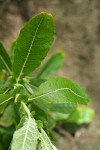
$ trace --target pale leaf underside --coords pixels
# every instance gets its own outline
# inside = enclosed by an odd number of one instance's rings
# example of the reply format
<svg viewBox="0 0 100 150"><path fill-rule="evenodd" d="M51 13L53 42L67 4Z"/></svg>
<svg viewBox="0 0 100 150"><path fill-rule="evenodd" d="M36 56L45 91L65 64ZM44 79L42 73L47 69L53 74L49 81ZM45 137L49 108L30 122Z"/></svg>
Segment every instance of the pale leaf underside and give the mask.
<svg viewBox="0 0 100 150"><path fill-rule="evenodd" d="M36 150L37 145L37 141L39 134L38 136L38 131L37 126L34 119L32 118L27 118L22 128L21 128L16 131L15 132L13 138L12 147L11 145L11 150Z"/></svg>
<svg viewBox="0 0 100 150"><path fill-rule="evenodd" d="M51 142L45 131L42 129L41 128L40 139L41 143L40 144L39 150L57 150L57 149Z"/></svg>

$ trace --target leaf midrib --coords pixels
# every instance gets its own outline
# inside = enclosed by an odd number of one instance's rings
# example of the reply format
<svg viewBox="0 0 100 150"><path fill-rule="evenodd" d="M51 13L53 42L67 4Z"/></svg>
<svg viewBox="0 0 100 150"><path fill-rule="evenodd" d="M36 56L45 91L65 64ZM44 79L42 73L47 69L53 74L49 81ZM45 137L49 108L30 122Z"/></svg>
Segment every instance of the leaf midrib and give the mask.
<svg viewBox="0 0 100 150"><path fill-rule="evenodd" d="M68 90L74 94L75 95L79 97L84 99L85 97L79 95L72 90L73 89L67 88L61 88L59 89L45 93L46 94L42 94L38 96L31 98L29 98L29 101L40 98L46 96L50 94L56 93L56 92L64 90Z"/></svg>
<svg viewBox="0 0 100 150"><path fill-rule="evenodd" d="M24 150L24 148L27 136L29 127L30 125L31 118L27 118L29 119L28 122L25 134L24 140L23 141L22 150Z"/></svg>
<svg viewBox="0 0 100 150"><path fill-rule="evenodd" d="M0 102L0 106L5 103L12 99L14 97L11 97L1 103Z"/></svg>
<svg viewBox="0 0 100 150"><path fill-rule="evenodd" d="M17 83L18 83L22 74L26 64L29 57L30 53L31 50L36 37L38 31L43 19L43 17L42 17L38 25L35 33L30 46L29 49L27 56L24 62L21 70L17 79Z"/></svg>
<svg viewBox="0 0 100 150"><path fill-rule="evenodd" d="M45 141L42 135L40 133L40 137L42 141L41 142L45 143L41 145L44 147L41 147L45 149L43 150L49 150L46 143L45 142Z"/></svg>

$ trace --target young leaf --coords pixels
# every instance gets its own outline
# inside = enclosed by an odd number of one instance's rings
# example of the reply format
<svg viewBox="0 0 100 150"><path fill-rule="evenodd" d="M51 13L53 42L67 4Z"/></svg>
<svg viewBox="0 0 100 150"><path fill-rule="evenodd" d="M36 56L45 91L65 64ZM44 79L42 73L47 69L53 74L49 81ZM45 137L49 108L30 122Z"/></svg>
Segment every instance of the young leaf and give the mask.
<svg viewBox="0 0 100 150"><path fill-rule="evenodd" d="M38 136L38 131L36 123L34 119L30 117L28 119L27 117L24 123L23 127L22 127L16 131L15 132L13 138L11 149L12 150L36 150L38 137L39 135Z"/></svg>
<svg viewBox="0 0 100 150"><path fill-rule="evenodd" d="M54 39L54 26L53 19L51 15L52 14L41 13L40 14L31 19L23 28L20 33L15 45L14 51L14 55L13 72L14 74L17 79L17 82L23 77L29 74L33 71L39 66L41 62L47 54Z"/></svg>
<svg viewBox="0 0 100 150"><path fill-rule="evenodd" d="M11 62L9 57L2 43L0 41L0 69L5 69L9 71L10 74L11 72Z"/></svg>
<svg viewBox="0 0 100 150"><path fill-rule="evenodd" d="M37 78L41 78L42 79L47 78L51 75L57 72L58 69L63 65L64 59L64 55L63 51L56 51L52 56L45 64L42 68L40 72L38 73Z"/></svg>
<svg viewBox="0 0 100 150"><path fill-rule="evenodd" d="M82 104L88 104L86 103L90 100L89 99L87 95L84 91L80 86L65 78L59 77L55 77L57 78L53 78L40 85L34 93L29 99L30 102L34 101L44 105L48 103L55 104L65 103Z"/></svg>
<svg viewBox="0 0 100 150"><path fill-rule="evenodd" d="M40 138L41 144L40 142L39 149L40 150L57 150L57 149L51 142L45 131L42 129L41 128Z"/></svg>

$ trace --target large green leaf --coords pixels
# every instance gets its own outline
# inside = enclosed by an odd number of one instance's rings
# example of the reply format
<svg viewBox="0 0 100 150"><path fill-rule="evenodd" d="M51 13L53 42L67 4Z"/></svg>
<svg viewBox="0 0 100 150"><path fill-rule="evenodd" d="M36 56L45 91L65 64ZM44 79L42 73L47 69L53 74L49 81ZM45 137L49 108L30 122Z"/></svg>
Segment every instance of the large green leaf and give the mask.
<svg viewBox="0 0 100 150"><path fill-rule="evenodd" d="M2 43L0 41L0 69L5 69L9 71L11 74L11 62L9 57Z"/></svg>
<svg viewBox="0 0 100 150"><path fill-rule="evenodd" d="M36 150L38 137L39 137L37 126L34 119L30 117L28 119L27 117L24 123L23 127L22 127L16 131L15 132L13 138L11 149L12 150Z"/></svg>
<svg viewBox="0 0 100 150"><path fill-rule="evenodd" d="M13 97L11 95L7 94L0 94L0 112L1 114L5 107L6 107Z"/></svg>
<svg viewBox="0 0 100 150"><path fill-rule="evenodd" d="M59 77L55 77L57 78L53 78L40 85L34 93L29 99L30 102L34 101L44 105L48 103L55 104L65 103L82 104L88 104L86 103L90 100L89 99L86 93L85 92L80 86L65 78Z"/></svg>
<svg viewBox="0 0 100 150"><path fill-rule="evenodd" d="M39 149L40 150L57 150L57 149L51 142L45 131L42 129L41 128L40 138L41 144L40 142Z"/></svg>
<svg viewBox="0 0 100 150"><path fill-rule="evenodd" d="M47 78L51 75L57 72L59 68L63 65L64 59L64 55L63 51L56 51L51 57L45 64L40 71L37 76L37 78L41 78L42 79Z"/></svg>
<svg viewBox="0 0 100 150"><path fill-rule="evenodd" d="M25 25L21 31L17 40L16 39L16 44L14 50L14 57L13 70L14 74L17 79L17 82L23 77L29 74L33 71L39 66L41 62L47 54L54 39L54 26L53 19L51 15L52 14L47 14L43 12L33 18Z"/></svg>

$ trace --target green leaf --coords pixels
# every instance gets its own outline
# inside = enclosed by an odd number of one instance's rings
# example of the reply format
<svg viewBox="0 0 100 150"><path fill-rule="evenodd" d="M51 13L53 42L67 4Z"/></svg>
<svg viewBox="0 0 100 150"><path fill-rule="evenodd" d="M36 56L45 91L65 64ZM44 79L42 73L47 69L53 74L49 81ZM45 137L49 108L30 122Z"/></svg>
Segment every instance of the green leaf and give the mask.
<svg viewBox="0 0 100 150"><path fill-rule="evenodd" d="M59 68L63 65L64 59L64 55L63 51L56 51L51 57L45 64L40 71L37 76L37 78L41 78L42 79L47 78L51 75L57 72Z"/></svg>
<svg viewBox="0 0 100 150"><path fill-rule="evenodd" d="M37 87L33 85L30 83L26 82L26 84L24 81L24 86L29 93L32 94L33 94Z"/></svg>
<svg viewBox="0 0 100 150"><path fill-rule="evenodd" d="M12 63L14 60L14 51L16 43L16 40L14 40L11 45L10 49L11 49L10 55L11 61Z"/></svg>
<svg viewBox="0 0 100 150"><path fill-rule="evenodd" d="M58 112L54 112L56 113L52 113L53 118L57 121L56 122L66 121L69 115L69 114L60 113Z"/></svg>
<svg viewBox="0 0 100 150"><path fill-rule="evenodd" d="M11 95L7 94L0 94L0 112L1 114L5 107L6 107L13 97Z"/></svg>
<svg viewBox="0 0 100 150"><path fill-rule="evenodd" d="M54 39L54 26L53 19L51 14L47 14L43 12L33 18L25 25L21 31L17 40L16 39L16 44L14 50L14 55L13 72L14 74L17 79L17 83L20 79L21 78L26 76L29 74L33 71L39 66L41 62L45 57L47 54Z"/></svg>
<svg viewBox="0 0 100 150"><path fill-rule="evenodd" d="M4 92L4 88L0 87L0 94L4 94L5 90Z"/></svg>
<svg viewBox="0 0 100 150"><path fill-rule="evenodd" d="M4 74L5 76L3 69L2 71L2 67L0 67L0 83L3 79L4 81Z"/></svg>
<svg viewBox="0 0 100 150"><path fill-rule="evenodd" d="M86 107L81 107L83 106L79 107L75 110L77 111L75 111L68 117L67 122L70 123L83 124L87 123L86 124L92 123L90 122L93 120L94 114L94 110L90 108Z"/></svg>
<svg viewBox="0 0 100 150"><path fill-rule="evenodd" d="M53 105L49 103L49 104L46 105L45 103L45 107L49 109L50 111L55 113L56 112L65 114L72 113L74 110L75 112L76 106L75 104L66 103L68 104L64 103L54 104Z"/></svg>
<svg viewBox="0 0 100 150"><path fill-rule="evenodd" d="M40 142L39 149L40 150L57 150L57 149L51 142L45 131L42 129L41 128L40 138L41 144Z"/></svg>
<svg viewBox="0 0 100 150"><path fill-rule="evenodd" d="M15 82L16 84L16 80L13 76L9 76L11 77L8 77L4 85L6 88L13 89L14 87Z"/></svg>
<svg viewBox="0 0 100 150"><path fill-rule="evenodd" d="M41 79L33 78L35 79L30 79L29 82L29 84L33 85L37 87L39 86L47 80L45 79Z"/></svg>
<svg viewBox="0 0 100 150"><path fill-rule="evenodd" d="M29 117L28 119L27 117L24 123L23 127L22 127L16 131L15 132L13 138L11 149L12 150L36 150L38 137L39 136L37 126L35 120L33 118Z"/></svg>
<svg viewBox="0 0 100 150"><path fill-rule="evenodd" d="M57 78L53 78L40 85L34 93L29 99L29 103L30 102L34 101L44 105L49 103L54 104L70 103L71 105L71 103L76 104L87 104L89 100L88 96L87 95L83 89L78 85L67 79L66 78L56 77Z"/></svg>
<svg viewBox="0 0 100 150"><path fill-rule="evenodd" d="M4 126L2 127L7 127L11 126L14 122L14 118L15 116L14 112L14 108L13 104L12 104L8 105L8 106L5 110L1 118L0 119L0 125Z"/></svg>
<svg viewBox="0 0 100 150"><path fill-rule="evenodd" d="M12 69L11 65L12 67L10 59L2 43L0 41L0 69L5 69L9 71L10 74L11 72L11 67Z"/></svg>
<svg viewBox="0 0 100 150"><path fill-rule="evenodd" d="M23 102L27 102L28 100L28 96L24 94L16 94L15 101L17 103Z"/></svg>
<svg viewBox="0 0 100 150"><path fill-rule="evenodd" d="M44 124L48 122L45 121L48 120L48 115L46 111L44 110L46 109L43 109L37 105L33 103L32 103L31 107L31 111L35 111L34 117L36 120L40 120L43 121Z"/></svg>
<svg viewBox="0 0 100 150"><path fill-rule="evenodd" d="M31 111L35 111L34 116L35 119L37 120L41 120L43 122L43 126L49 130L53 129L54 128L56 124L54 119L52 118L51 113L47 111L45 107L41 107L41 105L39 105L32 103L31 106Z"/></svg>

